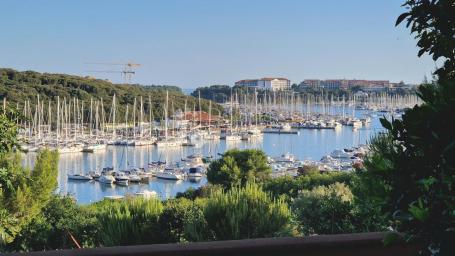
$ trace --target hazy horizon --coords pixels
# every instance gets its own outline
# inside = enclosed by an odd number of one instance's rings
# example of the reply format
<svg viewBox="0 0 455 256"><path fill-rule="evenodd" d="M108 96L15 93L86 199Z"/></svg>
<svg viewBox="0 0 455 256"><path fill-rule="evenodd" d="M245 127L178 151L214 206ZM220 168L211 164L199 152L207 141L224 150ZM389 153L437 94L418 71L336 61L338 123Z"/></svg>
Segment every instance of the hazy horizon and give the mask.
<svg viewBox="0 0 455 256"><path fill-rule="evenodd" d="M427 56L418 59L414 38L404 26L394 27L398 15L406 10L401 7L401 1L392 0L369 2L351 0L340 3L334 0L316 1L205 1L201 0L183 1L79 1L73 3L57 1L3 1L4 14L0 15L0 22L5 25L2 31L4 40L0 40L0 66L14 69L95 77L121 83L121 74L86 72L90 70L121 70L117 67L87 64L91 62L132 62L141 63L131 83L173 85L188 89L215 84L232 85L237 80L270 76L286 77L296 84L305 79L354 79L387 80L394 82L419 83L435 69L435 63Z"/></svg>

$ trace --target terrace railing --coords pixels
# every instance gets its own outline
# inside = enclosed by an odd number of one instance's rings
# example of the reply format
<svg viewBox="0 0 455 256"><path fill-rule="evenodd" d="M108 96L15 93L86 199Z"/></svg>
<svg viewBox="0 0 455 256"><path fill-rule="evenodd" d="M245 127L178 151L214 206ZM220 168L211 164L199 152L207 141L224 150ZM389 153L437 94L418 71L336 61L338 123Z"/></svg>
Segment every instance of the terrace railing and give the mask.
<svg viewBox="0 0 455 256"><path fill-rule="evenodd" d="M292 256L296 255L309 256L348 256L353 255L370 256L395 255L406 256L417 255L419 247L417 245L407 244L402 241L398 241L388 246L384 246L383 241L385 233L366 233L312 236L306 237L268 238L205 242L186 243L174 244L160 244L93 248L50 251L28 253L25 255L41 255L45 256L62 255L102 256L109 255L114 256L118 255L129 256L181 256L185 255L206 256L233 256L237 255L260 256L276 255L283 256ZM19 254L9 254L12 255L21 255Z"/></svg>

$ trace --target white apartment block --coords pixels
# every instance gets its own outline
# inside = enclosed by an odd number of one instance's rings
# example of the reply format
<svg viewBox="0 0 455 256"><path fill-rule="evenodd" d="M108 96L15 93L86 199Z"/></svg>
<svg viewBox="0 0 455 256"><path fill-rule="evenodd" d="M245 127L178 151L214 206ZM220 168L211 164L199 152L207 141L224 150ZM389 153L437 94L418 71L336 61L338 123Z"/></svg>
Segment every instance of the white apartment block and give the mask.
<svg viewBox="0 0 455 256"><path fill-rule="evenodd" d="M259 89L263 90L276 91L290 90L290 80L289 80L285 78L262 78L260 79L249 79L241 80L236 82L235 85L240 86L250 87Z"/></svg>

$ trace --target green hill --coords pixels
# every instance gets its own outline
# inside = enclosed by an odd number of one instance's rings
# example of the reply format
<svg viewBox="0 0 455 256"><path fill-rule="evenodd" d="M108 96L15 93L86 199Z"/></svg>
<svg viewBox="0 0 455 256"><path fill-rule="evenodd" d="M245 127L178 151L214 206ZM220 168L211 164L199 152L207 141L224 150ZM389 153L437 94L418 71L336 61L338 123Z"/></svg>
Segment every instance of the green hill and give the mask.
<svg viewBox="0 0 455 256"><path fill-rule="evenodd" d="M157 119L163 117L163 106L165 101L166 89L169 93L169 113L172 114L173 110L184 109L185 100L187 100L187 109L192 110L194 105L198 111L198 99L191 96L187 96L182 93L181 89L175 86L161 86L153 85L149 86L139 85L114 84L108 81L89 77L83 77L71 75L61 74L40 73L32 71L26 71L22 72L11 69L0 68L0 99L6 98L9 106L19 104L19 109L21 109L25 101L29 100L32 106L37 100L37 94L45 102L46 106L50 100L51 104L55 104L58 95L61 99L71 100L75 98L84 101L85 106L89 106L91 99L96 100L103 100L106 113L110 112L113 95L116 94L117 104L117 121L123 121L127 103L131 111L135 97L138 101L137 105L139 110L139 98L143 96L145 116L148 116L150 105L148 101L150 95L153 115ZM207 100L201 99L202 110L207 111L209 105ZM222 107L213 102L212 107L214 110L213 114L217 114Z"/></svg>

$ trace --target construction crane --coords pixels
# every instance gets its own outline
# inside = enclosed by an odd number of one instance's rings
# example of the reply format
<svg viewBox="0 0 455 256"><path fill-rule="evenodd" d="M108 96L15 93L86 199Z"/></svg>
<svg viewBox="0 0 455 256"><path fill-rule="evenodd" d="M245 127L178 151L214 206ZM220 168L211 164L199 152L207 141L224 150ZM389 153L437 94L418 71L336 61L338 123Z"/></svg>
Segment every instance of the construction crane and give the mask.
<svg viewBox="0 0 455 256"><path fill-rule="evenodd" d="M99 65L112 66L122 66L122 70L90 70L86 72L97 73L121 73L125 84L127 84L131 83L132 77L135 73L134 69L141 66L141 64L131 62L123 63L118 63L98 62L89 62L85 64L89 64Z"/></svg>

